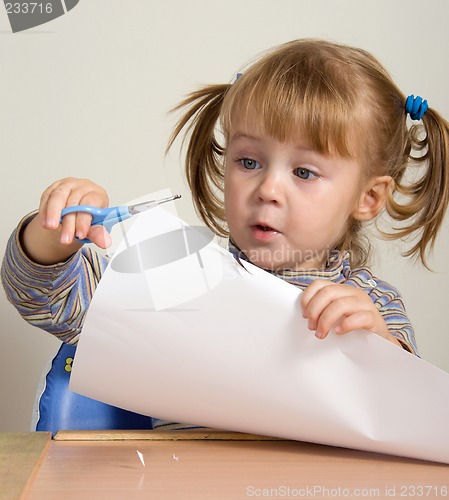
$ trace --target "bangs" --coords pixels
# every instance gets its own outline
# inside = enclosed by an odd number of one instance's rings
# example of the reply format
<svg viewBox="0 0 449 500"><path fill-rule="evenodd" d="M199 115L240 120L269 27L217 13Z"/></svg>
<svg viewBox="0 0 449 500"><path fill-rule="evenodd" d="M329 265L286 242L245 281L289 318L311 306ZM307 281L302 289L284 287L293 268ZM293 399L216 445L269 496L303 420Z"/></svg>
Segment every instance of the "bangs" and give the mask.
<svg viewBox="0 0 449 500"><path fill-rule="evenodd" d="M284 48L281 57L277 57L277 52L253 65L230 89L223 103L221 123L227 140L234 120L239 120L239 127L260 128L267 134L282 142L302 142L323 155L337 154L343 157L356 157L354 133L359 128L360 118L354 88L356 84L354 75L350 76L345 69L345 63L328 57L310 57L310 52L301 57L297 52L289 58Z"/></svg>

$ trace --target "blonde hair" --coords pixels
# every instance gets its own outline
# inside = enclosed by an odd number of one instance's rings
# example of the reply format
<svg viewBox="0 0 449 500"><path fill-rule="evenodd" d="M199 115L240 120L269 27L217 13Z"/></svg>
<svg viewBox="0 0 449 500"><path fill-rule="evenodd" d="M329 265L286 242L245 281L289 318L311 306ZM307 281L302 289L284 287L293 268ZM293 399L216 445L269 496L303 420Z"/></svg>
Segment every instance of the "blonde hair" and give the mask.
<svg viewBox="0 0 449 500"><path fill-rule="evenodd" d="M430 107L419 124L407 125L404 96L383 67L373 56L364 50L321 40L302 39L280 45L252 64L234 84L210 85L190 94L175 110L185 110L170 139L168 149L182 132L187 143L185 169L196 210L207 226L221 236L228 236L223 206L224 154L233 116L238 111L240 117L254 114L266 133L281 141L294 140L297 133L321 154L356 158L363 166L363 177L367 180L376 176L391 176L394 182L389 190L386 205L387 213L402 225L386 235L392 239L418 234L419 240L406 252L407 256L419 256L426 266L426 251L433 246L447 208L449 198L448 165L449 124ZM357 220L349 220L347 233L335 249L350 252L353 265L366 264L369 250ZM418 167L418 179L406 181L404 174L408 166ZM420 166L426 167L422 174Z"/></svg>

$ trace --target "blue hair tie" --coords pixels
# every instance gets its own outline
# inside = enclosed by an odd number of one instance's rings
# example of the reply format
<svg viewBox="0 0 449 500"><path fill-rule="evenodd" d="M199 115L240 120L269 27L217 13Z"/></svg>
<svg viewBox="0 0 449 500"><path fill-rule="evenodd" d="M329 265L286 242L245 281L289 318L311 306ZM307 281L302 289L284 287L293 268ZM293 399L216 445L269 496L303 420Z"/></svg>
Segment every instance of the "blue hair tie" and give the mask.
<svg viewBox="0 0 449 500"><path fill-rule="evenodd" d="M427 100L423 100L420 96L414 97L414 94L407 97L405 105L406 112L409 113L412 120L420 120L427 110L428 106Z"/></svg>

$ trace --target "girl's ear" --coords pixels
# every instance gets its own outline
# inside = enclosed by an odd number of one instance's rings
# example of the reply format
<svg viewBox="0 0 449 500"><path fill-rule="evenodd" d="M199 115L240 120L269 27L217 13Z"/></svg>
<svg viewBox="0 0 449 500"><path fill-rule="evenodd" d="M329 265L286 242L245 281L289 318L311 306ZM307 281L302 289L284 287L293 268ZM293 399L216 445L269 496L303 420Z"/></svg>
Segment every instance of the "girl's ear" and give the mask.
<svg viewBox="0 0 449 500"><path fill-rule="evenodd" d="M389 186L394 182L390 176L380 176L374 178L369 181L361 195L358 204L352 214L356 220L367 221L374 219L385 205Z"/></svg>

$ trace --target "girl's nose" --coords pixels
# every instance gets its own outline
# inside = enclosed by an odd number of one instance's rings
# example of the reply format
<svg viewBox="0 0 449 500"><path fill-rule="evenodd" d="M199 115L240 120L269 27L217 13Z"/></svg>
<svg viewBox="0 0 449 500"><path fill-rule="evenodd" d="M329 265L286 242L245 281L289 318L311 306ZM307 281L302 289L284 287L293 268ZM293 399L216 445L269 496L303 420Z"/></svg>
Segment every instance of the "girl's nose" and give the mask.
<svg viewBox="0 0 449 500"><path fill-rule="evenodd" d="M273 171L272 172L266 171L259 179L259 183L257 187L257 196L259 200L264 202L279 203L282 201L283 191L283 184L281 176L279 172Z"/></svg>

